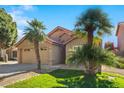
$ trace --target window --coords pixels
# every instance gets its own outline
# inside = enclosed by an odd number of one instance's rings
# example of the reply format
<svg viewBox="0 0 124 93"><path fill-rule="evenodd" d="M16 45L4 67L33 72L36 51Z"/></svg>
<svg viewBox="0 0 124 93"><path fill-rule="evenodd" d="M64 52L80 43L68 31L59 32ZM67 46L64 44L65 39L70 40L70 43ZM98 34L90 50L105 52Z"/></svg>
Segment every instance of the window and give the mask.
<svg viewBox="0 0 124 93"><path fill-rule="evenodd" d="M17 57L17 51L13 51L13 57Z"/></svg>
<svg viewBox="0 0 124 93"><path fill-rule="evenodd" d="M78 46L73 46L73 50L77 50L79 48L83 46L84 45L76 45Z"/></svg>
<svg viewBox="0 0 124 93"><path fill-rule="evenodd" d="M41 51L47 50L47 48L41 48Z"/></svg>
<svg viewBox="0 0 124 93"><path fill-rule="evenodd" d="M24 49L25 53L27 51L30 51L30 49Z"/></svg>
<svg viewBox="0 0 124 93"><path fill-rule="evenodd" d="M71 48L69 48L68 52L69 56L71 54L79 48L83 46L84 45L76 45Z"/></svg>

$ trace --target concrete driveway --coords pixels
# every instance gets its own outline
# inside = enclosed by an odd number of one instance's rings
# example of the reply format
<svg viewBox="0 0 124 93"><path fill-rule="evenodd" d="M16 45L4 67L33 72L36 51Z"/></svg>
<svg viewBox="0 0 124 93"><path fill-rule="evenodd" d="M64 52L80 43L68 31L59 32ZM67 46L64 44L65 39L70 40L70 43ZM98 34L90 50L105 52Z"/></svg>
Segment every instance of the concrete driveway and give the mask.
<svg viewBox="0 0 124 93"><path fill-rule="evenodd" d="M0 78L13 75L16 74L25 72L33 70L37 68L37 64L18 64L17 61L9 61L8 63L2 62L0 62ZM52 66L48 65L42 65L41 69L42 67L42 72L49 72L56 69L75 69L82 70L83 67L81 66L77 67L75 66L71 66L65 65L59 64L61 65L56 65ZM105 72L109 72L116 73L124 75L124 69L112 68L113 67L102 66L102 71Z"/></svg>
<svg viewBox="0 0 124 93"><path fill-rule="evenodd" d="M19 73L25 72L31 70L36 69L37 65L38 64L18 64L17 61L10 61L6 63L4 62L0 62L0 78L7 76L13 75Z"/></svg>

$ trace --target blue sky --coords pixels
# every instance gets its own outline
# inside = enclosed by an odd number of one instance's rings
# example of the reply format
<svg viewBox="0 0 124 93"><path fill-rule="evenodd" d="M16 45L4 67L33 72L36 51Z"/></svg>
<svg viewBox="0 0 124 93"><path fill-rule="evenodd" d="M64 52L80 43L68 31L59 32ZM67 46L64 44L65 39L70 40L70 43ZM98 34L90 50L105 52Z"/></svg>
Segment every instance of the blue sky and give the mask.
<svg viewBox="0 0 124 93"><path fill-rule="evenodd" d="M71 5L66 6L64 5L62 6L58 5L52 6L49 5L45 6L41 5L37 6L12 6L2 5L0 8L4 8L9 14L11 14L14 20L15 21L17 22L18 30L18 40L22 38L25 26L27 26L26 20L33 20L31 19L36 18L44 23L47 29L46 28L45 33L47 33L54 29L57 26L61 26L68 29L72 30L74 29L74 25L77 20L77 18L81 13L90 8L100 8L105 12L107 13L111 22L115 28L114 28L111 36L107 35L105 35L102 37L103 41L103 43L109 41L114 42L115 46L117 45L117 39L115 35L116 31L117 25L119 22L123 22L124 20L124 6L113 6L115 5L110 6L104 5L106 6L102 6L88 5L90 6L84 5L80 5L82 6L76 5L78 6L74 5L75 6Z"/></svg>

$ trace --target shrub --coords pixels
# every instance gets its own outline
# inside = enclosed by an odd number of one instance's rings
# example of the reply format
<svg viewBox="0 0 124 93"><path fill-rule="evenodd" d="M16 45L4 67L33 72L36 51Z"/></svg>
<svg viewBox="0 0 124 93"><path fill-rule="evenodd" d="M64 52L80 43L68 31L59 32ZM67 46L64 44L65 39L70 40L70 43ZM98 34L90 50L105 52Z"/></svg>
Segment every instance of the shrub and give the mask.
<svg viewBox="0 0 124 93"><path fill-rule="evenodd" d="M75 50L77 51L72 51L72 52L68 58L67 62L70 63L76 64L80 64L80 63L84 64L84 65L86 69L87 72L88 70L88 73L92 72L94 73L98 66L102 64L106 65L110 65L111 66L116 63L117 63L118 58L115 54L110 51L106 50L96 46L86 45L82 46L84 47L80 47Z"/></svg>
<svg viewBox="0 0 124 93"><path fill-rule="evenodd" d="M117 55L117 63L116 61L113 65L112 63L112 66L117 68L124 69L124 58L118 57Z"/></svg>
<svg viewBox="0 0 124 93"><path fill-rule="evenodd" d="M120 63L124 64L124 58L120 57L118 57L118 59L119 63Z"/></svg>
<svg viewBox="0 0 124 93"><path fill-rule="evenodd" d="M120 68L120 69L124 69L124 64L119 62L118 62L114 65L113 66L113 67Z"/></svg>

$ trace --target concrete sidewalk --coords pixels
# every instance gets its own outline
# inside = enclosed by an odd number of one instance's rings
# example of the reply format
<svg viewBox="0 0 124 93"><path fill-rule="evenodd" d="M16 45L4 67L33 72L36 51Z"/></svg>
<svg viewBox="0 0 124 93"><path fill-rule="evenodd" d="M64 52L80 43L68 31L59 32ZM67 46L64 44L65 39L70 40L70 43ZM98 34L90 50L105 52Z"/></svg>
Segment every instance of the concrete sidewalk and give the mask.
<svg viewBox="0 0 124 93"><path fill-rule="evenodd" d="M102 66L102 72L107 72L119 74L124 75L124 69L121 69L112 67L106 66Z"/></svg>

